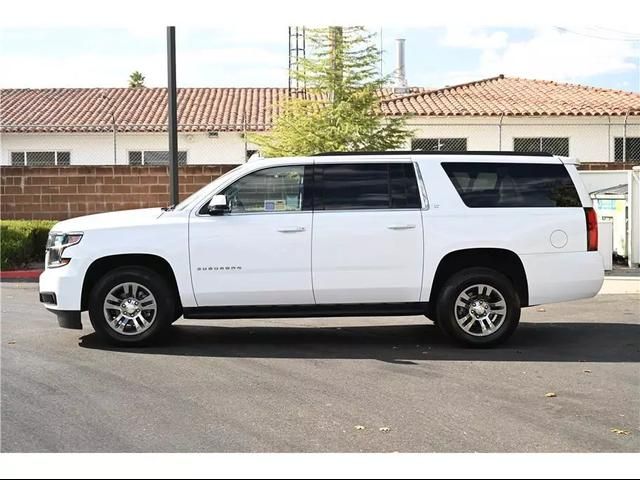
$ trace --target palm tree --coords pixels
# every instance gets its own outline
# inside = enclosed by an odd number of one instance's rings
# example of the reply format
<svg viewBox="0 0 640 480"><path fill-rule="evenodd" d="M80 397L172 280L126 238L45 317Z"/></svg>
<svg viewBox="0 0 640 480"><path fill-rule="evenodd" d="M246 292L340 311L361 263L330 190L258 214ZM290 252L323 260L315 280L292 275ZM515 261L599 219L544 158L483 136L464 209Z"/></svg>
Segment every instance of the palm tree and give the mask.
<svg viewBox="0 0 640 480"><path fill-rule="evenodd" d="M144 87L145 76L140 72L136 70L132 73L131 74L129 78L129 87L132 88L137 88Z"/></svg>

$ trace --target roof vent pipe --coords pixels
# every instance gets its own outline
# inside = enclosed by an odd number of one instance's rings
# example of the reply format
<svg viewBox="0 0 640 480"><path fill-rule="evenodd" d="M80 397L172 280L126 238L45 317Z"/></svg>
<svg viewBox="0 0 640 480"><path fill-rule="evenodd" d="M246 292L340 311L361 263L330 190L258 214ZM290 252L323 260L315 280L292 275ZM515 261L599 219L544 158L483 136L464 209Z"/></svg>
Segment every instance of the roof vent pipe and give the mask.
<svg viewBox="0 0 640 480"><path fill-rule="evenodd" d="M405 39L400 38L396 39L397 45L397 66L395 74L395 80L393 89L394 93L399 94L404 94L409 93L408 83L406 78L405 59Z"/></svg>

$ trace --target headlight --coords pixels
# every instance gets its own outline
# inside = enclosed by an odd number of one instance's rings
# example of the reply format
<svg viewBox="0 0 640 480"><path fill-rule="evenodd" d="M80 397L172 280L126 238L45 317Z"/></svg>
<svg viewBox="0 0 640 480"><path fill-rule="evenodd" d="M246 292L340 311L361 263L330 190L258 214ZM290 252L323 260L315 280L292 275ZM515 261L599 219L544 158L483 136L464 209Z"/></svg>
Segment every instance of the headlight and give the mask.
<svg viewBox="0 0 640 480"><path fill-rule="evenodd" d="M46 248L46 263L48 268L54 268L66 265L70 262L70 258L62 258L63 252L67 247L78 244L81 240L83 235L82 233L66 233L50 232L48 238Z"/></svg>

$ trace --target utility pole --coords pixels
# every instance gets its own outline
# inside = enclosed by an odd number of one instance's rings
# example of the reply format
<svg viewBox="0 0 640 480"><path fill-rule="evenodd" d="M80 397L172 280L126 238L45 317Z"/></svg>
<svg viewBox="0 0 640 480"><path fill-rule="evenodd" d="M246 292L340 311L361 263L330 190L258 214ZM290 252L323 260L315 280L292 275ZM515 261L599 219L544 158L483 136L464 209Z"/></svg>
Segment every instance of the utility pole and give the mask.
<svg viewBox="0 0 640 480"><path fill-rule="evenodd" d="M179 201L178 153L177 122L177 99L176 76L175 30L175 26L167 26L167 53L168 75L168 123L169 145L169 168L170 190L170 205L177 205Z"/></svg>
<svg viewBox="0 0 640 480"><path fill-rule="evenodd" d="M115 118L115 113L113 110L111 113L112 120L113 140L114 163L115 166L117 163L117 130Z"/></svg>
<svg viewBox="0 0 640 480"><path fill-rule="evenodd" d="M115 117L115 111L116 107L114 99L105 94L101 94L101 98L108 101L110 106L110 113L112 126L113 144L113 162L115 166L117 163L117 127Z"/></svg>

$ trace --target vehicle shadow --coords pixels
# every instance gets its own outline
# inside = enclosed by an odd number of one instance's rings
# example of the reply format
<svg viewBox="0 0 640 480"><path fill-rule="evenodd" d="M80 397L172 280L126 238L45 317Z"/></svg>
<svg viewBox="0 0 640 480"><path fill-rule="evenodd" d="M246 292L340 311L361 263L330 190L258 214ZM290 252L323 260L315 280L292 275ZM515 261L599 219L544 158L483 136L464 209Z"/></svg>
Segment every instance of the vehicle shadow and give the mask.
<svg viewBox="0 0 640 480"><path fill-rule="evenodd" d="M231 358L364 359L374 359L390 363L413 364L417 361L452 361L591 362L640 362L640 325L624 323L522 323L508 343L493 349L477 349L461 347L448 339L433 325L404 325L329 327L264 327L229 327L173 324L165 339L150 347L120 348L111 346L103 342L93 333L80 338L80 346L85 348L127 352L141 354Z"/></svg>

